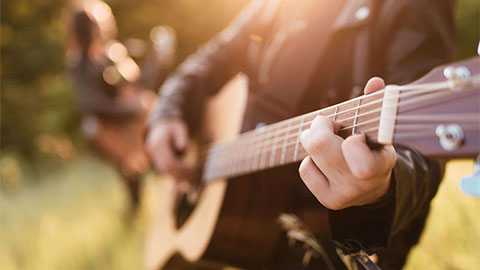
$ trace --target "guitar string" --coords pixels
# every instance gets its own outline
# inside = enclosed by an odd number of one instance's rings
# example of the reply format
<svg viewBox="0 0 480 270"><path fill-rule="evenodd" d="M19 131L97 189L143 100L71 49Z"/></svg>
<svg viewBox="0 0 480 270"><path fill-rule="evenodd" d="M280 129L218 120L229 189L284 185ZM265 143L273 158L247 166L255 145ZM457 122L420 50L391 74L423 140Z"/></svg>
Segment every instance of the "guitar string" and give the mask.
<svg viewBox="0 0 480 270"><path fill-rule="evenodd" d="M234 168L227 172L218 172L202 177L209 179L216 179L226 177L238 176L253 170L258 170L267 169L274 166L291 163L294 162L299 161L308 155L303 147L299 149L298 158L294 159L290 152L289 156L282 162L277 162L278 158L276 158L274 164L266 164L262 165L257 163L255 167L252 166L253 162L248 165L239 166L239 164L245 164L245 161L252 160L250 159L238 160L233 163L229 163L225 166L232 168ZM403 138L423 136L430 136L434 134L434 130L419 132L420 131L405 132L398 132L395 136L399 138ZM368 134L368 133L372 132L372 135L368 135L370 139L376 139L377 133L374 131L378 130L378 126L362 133ZM471 126L462 125L463 130L478 130L479 125ZM410 125L405 127L409 129L421 127L425 129L425 125L413 126ZM293 149L288 145L286 151L289 152ZM430 128L436 128L437 125L431 125ZM405 126L399 125L400 129Z"/></svg>
<svg viewBox="0 0 480 270"><path fill-rule="evenodd" d="M263 154L264 150L262 149L260 153L261 157L262 162L264 160L263 158ZM263 167L261 163L259 166L262 167ZM413 103L411 102L413 101L409 100L410 103ZM401 103L396 106L398 106L403 102L399 102ZM263 145L260 147L265 148ZM254 149L255 152L257 152L256 150L258 149ZM268 133L267 134L263 134L261 135L265 135L264 136L268 134ZM231 163L230 161L230 166L232 166ZM285 141L287 141L286 138ZM288 146L283 146L286 147ZM352 126L351 128L353 128ZM262 144L264 144L263 142ZM248 157L247 155L246 157ZM268 154L268 151L267 152Z"/></svg>
<svg viewBox="0 0 480 270"><path fill-rule="evenodd" d="M398 130L395 135L403 133L402 129L407 128L409 129L426 127L426 124L418 125L414 126L402 123L397 125L396 128ZM254 155L256 156L260 155L261 157L265 156L273 150L269 147L265 146L262 148L258 148L254 151ZM286 140L288 143L283 143L282 147L286 148L286 152L290 151L292 146L298 144L297 140L291 141ZM246 155L240 155L243 157L234 161L242 161L252 159L250 150ZM455 122L459 122L466 124L464 123L471 124L475 124L470 121L474 121L478 122L478 119L463 119ZM362 133L367 133L378 130L379 128L378 126L367 130L362 131ZM208 158L215 159L219 156L213 156ZM472 117L478 117L478 115L469 115ZM467 115L463 114L461 116L465 117ZM439 124L434 124L435 127ZM300 134L296 134L297 137ZM371 135L369 137L373 139ZM478 130L478 125L476 127ZM447 121L449 120L444 120ZM472 127L467 127L470 128ZM377 135L379 134L374 134Z"/></svg>
<svg viewBox="0 0 480 270"><path fill-rule="evenodd" d="M409 129L423 127L425 127L425 125L418 126L406 125L402 124L397 126L398 129L401 129L405 127ZM248 156L243 156L242 158L232 163L236 166L238 165L234 164L240 162L242 163L246 160L250 160L253 158ZM289 143L283 146L286 149L285 152L289 152L294 149L290 148L295 144L293 143ZM368 130L363 131L363 133L368 133L373 131L378 130L378 126ZM261 158L266 157L263 152L265 152L266 155L269 151L261 151L261 152L257 154L261 154ZM404 135L405 132L401 131L400 131L395 134ZM471 117L475 117L477 115L470 114L469 116ZM370 135L369 138L376 137L371 135ZM466 115L464 114L459 115L465 117ZM469 127L463 126L466 128L472 128L471 126ZM259 167L266 167L261 165L260 163ZM459 122L465 122L469 120L463 121L463 120ZM230 162L230 166L232 166L231 163L233 162ZM434 126L437 127L436 123ZM271 161L269 166L271 166ZM478 126L474 128L478 128ZM406 133L410 133L412 132L408 132ZM376 135L378 134L373 134Z"/></svg>
<svg viewBox="0 0 480 270"><path fill-rule="evenodd" d="M449 91L445 93L444 92L436 93L428 95L420 96L416 98L401 102L395 106L405 105L419 102L425 99L430 99L435 96L444 96L452 93ZM380 118L371 119L365 122L350 126L346 127L343 127L340 131L351 129L355 127L362 126L381 119ZM271 139L275 137L274 135L272 136L271 132L270 132L260 134L264 135L261 141L265 141L268 139L271 143ZM307 121L303 123L305 124L295 126L293 129L294 130L301 127L307 126L311 124L311 121ZM377 109L373 110L363 114L364 115L370 114L381 111L381 107ZM293 133L287 138L292 138L292 136L298 136L299 131L298 133ZM214 149L215 152L219 153L219 149ZM280 133L281 137L286 133ZM260 148L266 148L263 144ZM330 115L326 117L331 117L334 115ZM288 131L292 131L291 127ZM343 122L347 121L344 118ZM362 116L361 114L356 117ZM257 144L254 141L253 144ZM208 152L202 154L208 154ZM245 142L247 140L244 138ZM265 138L266 134L267 138ZM256 149L252 149L255 151Z"/></svg>
<svg viewBox="0 0 480 270"><path fill-rule="evenodd" d="M429 125L421 124L423 125L416 125L400 124L402 125L398 125L395 127L401 131L397 132L396 131L395 137L396 135L404 133L401 129L412 129L425 128ZM466 129L471 128L477 128L477 130L480 126L480 124L476 125L474 125L474 123L463 121L459 121L464 123L462 123L462 128L465 127ZM271 149L262 149L258 154L262 155L267 153L272 152ZM295 142L290 142L286 144L284 144L281 146L288 148L293 146L297 143L294 141ZM375 127L364 131L361 133L365 133L378 130L378 127ZM437 124L432 124L432 127L436 127L439 125ZM468 124L472 124L472 126L468 126Z"/></svg>
<svg viewBox="0 0 480 270"><path fill-rule="evenodd" d="M433 91L449 87L448 81L443 81L445 82L429 83L413 85L395 86L395 90L402 91L406 91L415 90L417 91L412 91L412 95L418 94L425 90L429 91L433 90ZM269 125L270 128L276 127L277 125L284 124L284 122L297 118L314 114L316 114L323 110L334 109L341 106L345 105L348 103L352 103L358 99L366 99L385 92L385 89L366 95L358 97L326 108L308 113L301 116L294 117L294 118L282 121ZM362 106L358 106L359 109L377 103L381 102L385 99L380 99L370 103L362 104ZM334 114L335 115L339 115L353 111L357 110L357 106ZM472 77L471 82L478 82L480 75L476 75ZM244 132L241 136L248 135L248 133L254 133L258 130L249 130L251 131ZM402 97L406 97L405 94L401 94L398 98Z"/></svg>
<svg viewBox="0 0 480 270"><path fill-rule="evenodd" d="M403 137L407 135L413 136L417 134L429 135L435 134L435 130L423 131L418 131L418 128L429 128L433 129L437 127L437 124L431 124L430 126L426 125L398 125L396 128L400 130L395 134L395 137ZM239 159L229 162L229 166L232 166L245 163L245 161L252 160L252 156L245 156ZM368 130L361 132L368 135L369 139L376 139L376 137L377 133L370 135L367 134L370 133L378 130L378 127L375 127ZM462 124L462 128L466 130L472 130L479 129L480 124L476 125L469 125L467 124ZM290 143L284 146L285 152L291 154L290 152L295 149L292 147L296 144ZM270 151L262 151L255 156L262 155L266 159ZM277 160L280 158L274 158L274 161L269 163L271 164L266 166L268 167L272 166L272 163L276 165L278 164ZM266 167L261 164L257 164L258 167ZM280 164L284 164L287 162L280 162ZM402 129L406 129L408 131L402 131ZM272 152L269 158L272 158ZM213 162L215 163L214 159L217 159L213 157ZM416 130L411 131L415 128Z"/></svg>
<svg viewBox="0 0 480 270"><path fill-rule="evenodd" d="M262 140L271 139L275 137L275 134L271 134L272 130L263 133L261 129L259 130L255 130L250 134L245 133L241 135L244 141L254 139L258 139L259 136L262 136ZM337 121L339 123L344 122L367 115L378 112L381 112L381 108L377 108L376 110L366 112L353 117L351 117ZM311 121L307 121L300 125L292 125L288 128L283 130L282 132L289 132L298 128L311 124ZM220 151L221 147L225 147L229 146L233 143L239 143L237 142L228 143L224 143L219 145L214 145L218 147L216 147L215 151ZM418 91L399 95L398 97L394 97L394 99L398 99L402 97L414 95L418 95ZM357 107L366 107L376 103L382 102L387 99L381 99L373 102L368 103ZM320 111L316 111L300 116L304 118L311 117L312 115L321 113L321 109ZM344 113L347 111L342 111L344 112L331 114L326 116L327 118L335 117L342 113ZM216 143L212 143L205 146L210 146ZM428 89L431 91L440 89ZM350 111L357 109L355 108L351 108ZM288 122L283 121L282 125ZM290 121L296 120L294 117ZM265 135L270 136L265 139ZM208 153L211 149L206 149ZM429 94L428 98L432 98ZM412 101L415 99L411 99L408 101ZM206 147L202 147L204 151ZM352 128L357 126L355 124ZM362 126L362 123L358 124ZM283 136L283 133L279 134ZM331 108L325 108L328 109L333 109ZM399 106L400 104L396 105ZM450 93L450 91L447 92Z"/></svg>
<svg viewBox="0 0 480 270"><path fill-rule="evenodd" d="M254 152L255 157L259 155L263 158L268 153L273 151L271 144L266 146L260 147L256 147L255 151L248 151L246 155L242 154L240 159L236 160L248 160L252 158L250 153ZM403 124L397 124L396 129L401 130L396 132L396 134L402 133L402 128L418 128L425 127L425 124L417 126L408 125L401 123ZM290 148L294 145L298 144L297 140L290 141L291 135L290 138L283 140L288 143L283 143L282 147L287 149L286 152L291 150ZM472 124L471 121L475 121L478 122L478 119L463 119L455 122L467 123ZM362 131L362 133L367 133L374 130L378 130L378 127L375 127L372 129ZM214 159L218 158L218 156L212 156L208 158ZM474 118L479 116L477 115L469 115ZM462 113L461 117L466 117L466 115ZM298 132L297 134L292 135L296 137L299 136ZM352 129L353 127L348 128ZM437 124L434 125L437 126ZM272 155L272 153L269 154ZM414 119L410 120L411 121Z"/></svg>
<svg viewBox="0 0 480 270"><path fill-rule="evenodd" d="M396 97L391 97L394 99L411 96L412 95L417 95L423 93L426 89L426 92L434 91L444 89L449 87L448 81L444 81L446 82L429 83L414 85L398 86L394 86L395 90L402 91L417 90L405 94L401 94ZM339 104L335 105L319 110L315 111L299 116L286 120L275 123L268 126L268 128L273 128L279 125L292 121L301 117L308 117L312 115L321 113L321 111L325 110L334 109L343 105L347 105L347 103L352 103L358 99L366 99L385 92L385 89L384 89L365 96L361 96L354 99L343 102ZM377 99L375 101L348 109L340 112L329 115L326 117L336 116L357 110L364 107L370 106L374 104L383 102L388 99ZM241 135L245 138L252 135L257 136L264 134L254 134L257 133L261 133L262 129L258 130L254 130L248 131ZM201 148L207 148L214 144L225 144L221 142L213 142L205 145ZM470 82L478 82L480 75L475 75ZM355 117L351 117L346 119L342 119L341 121L345 121L353 119ZM417 88L425 88L419 90ZM291 128L295 130L295 126ZM356 117L362 116L361 114Z"/></svg>

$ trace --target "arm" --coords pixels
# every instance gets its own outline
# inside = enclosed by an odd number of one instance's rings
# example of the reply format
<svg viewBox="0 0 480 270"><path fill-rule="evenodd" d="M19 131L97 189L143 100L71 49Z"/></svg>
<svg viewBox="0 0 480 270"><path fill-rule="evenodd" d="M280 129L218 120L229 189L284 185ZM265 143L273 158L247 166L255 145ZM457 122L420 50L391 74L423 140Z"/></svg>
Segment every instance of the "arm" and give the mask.
<svg viewBox="0 0 480 270"><path fill-rule="evenodd" d="M396 162L381 152L368 151L364 148L363 156L377 157L383 155L374 167L361 157L353 160L347 156L353 149L366 146L360 137L353 136L341 143L344 157L351 160L347 167L347 174L340 177L331 176L326 178L328 183L333 182L340 186L349 188L354 191L345 199L345 192L337 192L337 196L330 194L330 198L336 198L334 205L329 212L329 221L333 240L348 254L362 249L372 252L386 247L392 234L408 226L410 222L428 209L431 199L435 194L442 176L441 166L437 163L429 160L412 150L396 148L394 152L396 157ZM452 10L453 6L452 1L444 1L440 2L428 0L426 1L386 1L380 13L379 22L372 32L376 34L372 43L372 52L375 52L375 58L372 63L374 72L385 78L391 83L401 84L413 81L437 65L451 60L454 50L454 30ZM322 170L322 166L307 161L299 170L304 170L302 177L313 193L315 188L311 183L315 181L306 171ZM357 165L372 174L367 178L354 172ZM348 178L361 182L367 180L367 186L356 187L347 182ZM306 138L306 144L312 157L319 153ZM381 85L372 87L367 84L367 92L382 89ZM314 130L312 124L313 144L318 143L315 139L320 128ZM373 200L364 200L359 203L358 199L370 195ZM383 194L378 195L378 188L383 187L389 182L388 188L381 189ZM384 174L384 166L390 167L389 174ZM319 198L321 194L317 192L316 196L322 202L326 197ZM323 125L334 125L324 121ZM389 153L394 150L390 148Z"/></svg>
<svg viewBox="0 0 480 270"><path fill-rule="evenodd" d="M249 35L257 30L255 25L265 1L251 1L236 18L230 26L188 58L163 85L160 91L160 95L149 116L149 129L146 139L146 148L156 169L160 172L164 172L172 175L178 180L188 179L191 171L190 167L179 159L176 153L185 150L188 142L188 129L195 130L195 124L199 122L204 100L219 91L223 85L239 71L245 69L247 49L250 39Z"/></svg>
<svg viewBox="0 0 480 270"><path fill-rule="evenodd" d="M428 210L429 203L435 194L442 175L440 166L435 162L429 161L417 153L411 150L386 146L378 150L372 150L367 146L364 134L353 135L344 140L335 133L340 129L340 125L325 117L319 116L312 123L311 127L302 133L301 141L309 156L303 160L299 169L300 175L308 188L323 205L329 209L329 223L333 240L347 255L362 250L372 253L386 247L391 236L394 232L403 229ZM384 88L383 80L374 77L368 82L365 90L366 94Z"/></svg>

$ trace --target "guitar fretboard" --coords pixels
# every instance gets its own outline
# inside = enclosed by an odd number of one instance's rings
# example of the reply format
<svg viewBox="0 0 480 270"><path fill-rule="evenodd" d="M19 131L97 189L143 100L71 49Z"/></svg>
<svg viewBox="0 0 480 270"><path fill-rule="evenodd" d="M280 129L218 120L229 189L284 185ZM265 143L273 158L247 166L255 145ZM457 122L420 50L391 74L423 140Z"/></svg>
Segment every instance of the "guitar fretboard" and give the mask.
<svg viewBox="0 0 480 270"><path fill-rule="evenodd" d="M236 139L232 141L210 145L204 148L201 158L203 168L202 180L207 181L237 176L292 163L302 160L307 154L300 141L300 133L309 128L312 121L318 114L327 117L341 124L342 128L339 135L343 137L358 133L365 133L373 139L377 135L384 91L380 91L369 95L359 97L333 106L256 129L242 134Z"/></svg>

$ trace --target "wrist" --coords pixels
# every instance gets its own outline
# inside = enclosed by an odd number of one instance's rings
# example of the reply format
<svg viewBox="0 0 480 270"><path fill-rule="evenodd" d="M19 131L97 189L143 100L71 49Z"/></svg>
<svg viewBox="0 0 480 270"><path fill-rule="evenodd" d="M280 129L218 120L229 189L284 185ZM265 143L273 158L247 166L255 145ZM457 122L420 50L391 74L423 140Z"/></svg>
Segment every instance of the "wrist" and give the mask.
<svg viewBox="0 0 480 270"><path fill-rule="evenodd" d="M392 200L395 196L395 190L394 175L393 171L391 171L388 176L386 183L386 184L375 200L373 200L370 202L363 205L361 206L368 208L373 209L382 207L392 201Z"/></svg>

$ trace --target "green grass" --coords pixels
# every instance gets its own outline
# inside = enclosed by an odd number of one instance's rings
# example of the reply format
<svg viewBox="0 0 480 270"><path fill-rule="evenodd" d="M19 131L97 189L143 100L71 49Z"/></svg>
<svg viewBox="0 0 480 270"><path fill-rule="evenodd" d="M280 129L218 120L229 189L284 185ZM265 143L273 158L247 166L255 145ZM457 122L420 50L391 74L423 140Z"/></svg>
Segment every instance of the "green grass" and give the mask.
<svg viewBox="0 0 480 270"><path fill-rule="evenodd" d="M1 237L0 248L0 269L130 269L141 269L141 240L143 230L139 228L140 223L126 222L126 199L116 173L96 160L87 158L78 160L57 171L42 175L36 185L25 186L13 194L2 193L0 200Z"/></svg>
<svg viewBox="0 0 480 270"><path fill-rule="evenodd" d="M0 192L0 269L12 270L19 269L37 270L76 269L141 269L143 241L148 215L146 206L135 222L129 222L126 218L127 201L121 184L115 171L92 157L83 157L57 169L43 174L32 184L26 184L13 191ZM460 175L473 172L473 162L469 161L451 162L448 167L447 176L433 204L432 213L428 221L426 232L410 257L406 269L479 269L480 261L480 251L479 199L471 198L457 190Z"/></svg>

